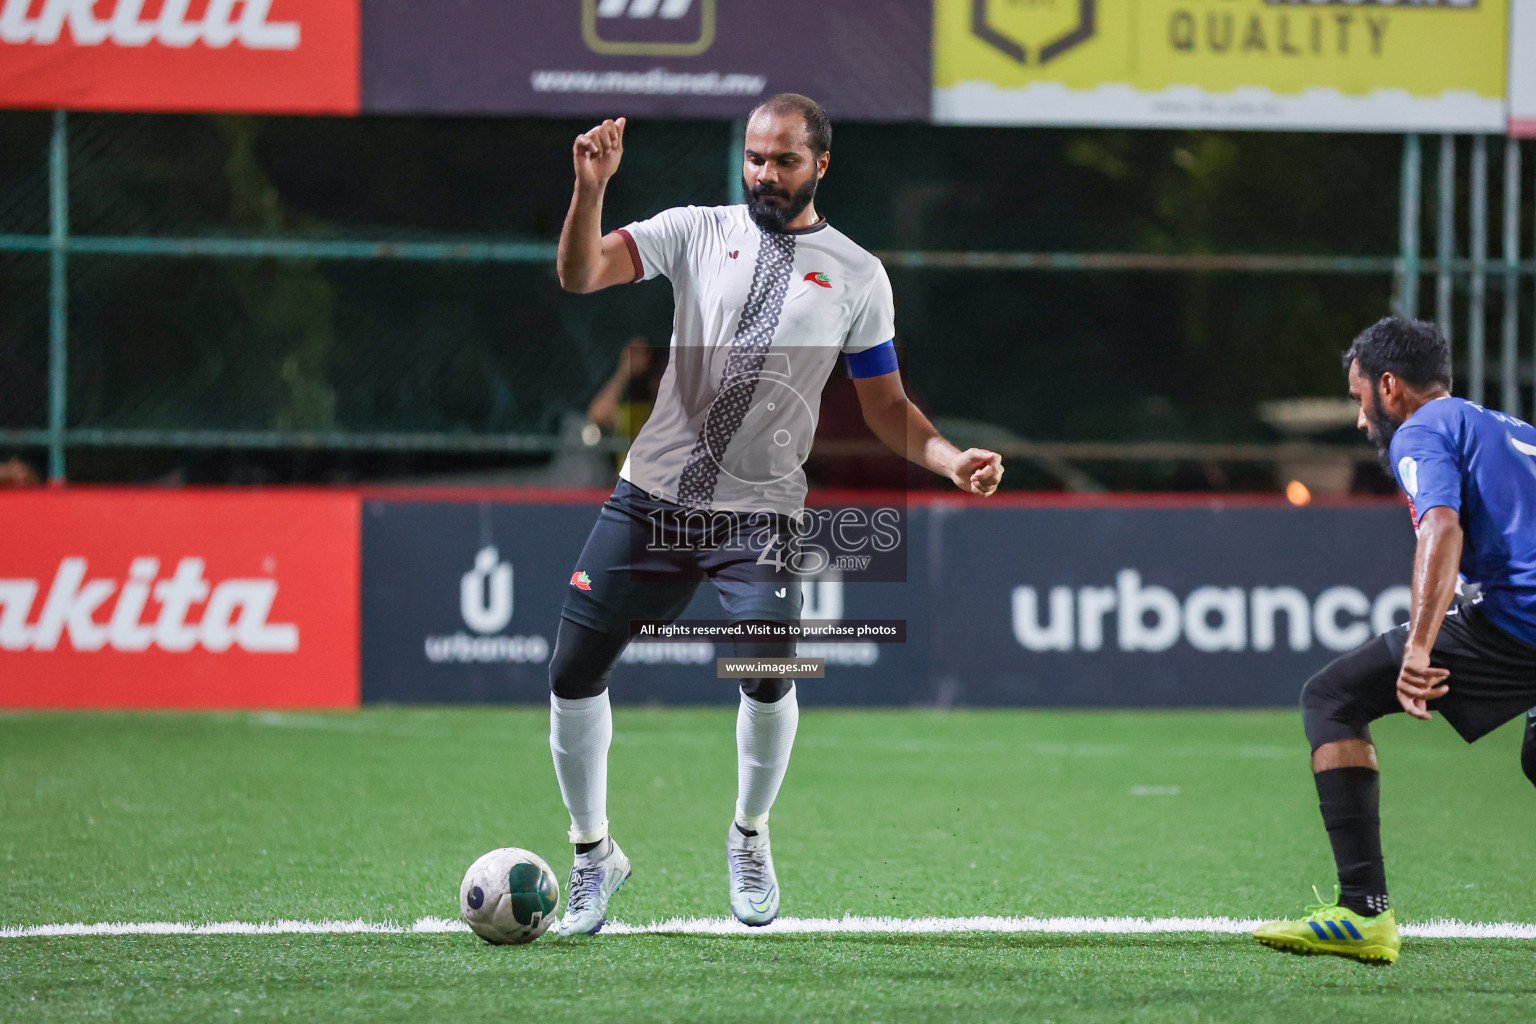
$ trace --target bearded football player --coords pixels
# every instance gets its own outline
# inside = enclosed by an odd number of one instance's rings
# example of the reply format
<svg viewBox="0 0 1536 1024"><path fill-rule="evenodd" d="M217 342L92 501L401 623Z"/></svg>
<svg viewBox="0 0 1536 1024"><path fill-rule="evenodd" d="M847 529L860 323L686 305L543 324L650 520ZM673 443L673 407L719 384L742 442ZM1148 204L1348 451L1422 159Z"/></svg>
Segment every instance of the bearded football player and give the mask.
<svg viewBox="0 0 1536 1024"><path fill-rule="evenodd" d="M1427 722L1437 711L1470 743L1536 705L1536 428L1518 419L1451 396L1450 346L1435 324L1389 317L1362 332L1345 354L1350 396L1359 404L1358 425L1372 439L1408 499L1417 536L1409 621L1332 662L1308 682L1302 692L1303 716L1320 807L1337 865L1339 892L1300 920L1269 923L1254 933L1259 942L1287 952L1336 955L1374 964L1391 964L1399 956L1400 938L1388 894L1380 836L1378 763L1369 723L1397 711ZM1536 718L1527 723L1521 758L1524 773L1536 783Z"/></svg>
<svg viewBox="0 0 1536 1024"><path fill-rule="evenodd" d="M565 290L583 293L663 276L671 282L676 304L670 357L651 416L639 432L574 569L550 665L552 754L576 852L560 934L595 934L606 922L610 898L631 874L631 863L609 833L606 762L613 729L606 677L629 640L631 620L672 621L705 578L713 584L730 623L794 624L802 610L799 577L785 553L795 548L794 516L803 515L807 481L800 467L809 451L823 386L840 359L853 379L864 420L882 443L974 495L991 495L1002 477L1000 456L981 449L956 450L906 397L897 369L892 289L881 262L828 223L816 210L816 190L830 164L831 122L819 103L785 93L757 106L746 125L743 206L673 208L605 235L600 230L605 187L621 163L626 119L607 120L574 141L575 191L560 238L557 272ZM742 681L737 721L738 793L726 840L731 910L746 925L766 925L777 915L780 899L769 843L768 816L785 775L799 717L794 680L768 677ZM737 657L792 657L793 640L734 640Z"/></svg>

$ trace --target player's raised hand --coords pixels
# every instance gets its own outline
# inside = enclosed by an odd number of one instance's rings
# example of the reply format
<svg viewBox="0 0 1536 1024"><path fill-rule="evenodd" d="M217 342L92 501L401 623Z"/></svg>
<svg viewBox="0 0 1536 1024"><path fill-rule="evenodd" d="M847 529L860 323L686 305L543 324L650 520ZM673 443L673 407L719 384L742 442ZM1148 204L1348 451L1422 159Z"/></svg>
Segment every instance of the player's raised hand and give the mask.
<svg viewBox="0 0 1536 1024"><path fill-rule="evenodd" d="M989 496L997 490L1004 472L1000 454L984 449L972 448L961 452L950 477L961 490L980 496Z"/></svg>
<svg viewBox="0 0 1536 1024"><path fill-rule="evenodd" d="M1426 702L1444 696L1449 689L1445 682L1449 675L1448 669L1431 666L1428 651L1409 650L1405 652L1396 687L1398 700L1405 711L1415 718L1427 721L1431 718Z"/></svg>
<svg viewBox="0 0 1536 1024"><path fill-rule="evenodd" d="M622 158L624 129L626 125L626 117L607 120L577 137L573 149L573 160L578 183L591 187L601 187L616 171Z"/></svg>

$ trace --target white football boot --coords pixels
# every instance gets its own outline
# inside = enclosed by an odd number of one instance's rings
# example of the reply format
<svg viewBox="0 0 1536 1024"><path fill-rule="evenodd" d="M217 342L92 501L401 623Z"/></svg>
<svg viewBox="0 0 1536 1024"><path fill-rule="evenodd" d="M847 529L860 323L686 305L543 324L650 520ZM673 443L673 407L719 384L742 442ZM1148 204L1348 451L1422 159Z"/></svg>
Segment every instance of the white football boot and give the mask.
<svg viewBox="0 0 1536 1024"><path fill-rule="evenodd" d="M766 926L778 916L779 892L770 847L769 834L766 827L762 825L755 836L745 836L733 821L728 831L727 849L730 878L730 902L733 915L744 924L751 926Z"/></svg>
<svg viewBox="0 0 1536 1024"><path fill-rule="evenodd" d="M564 936L597 934L606 923L609 898L628 880L632 870L630 861L610 836L605 838L604 843L585 854L577 854L567 882L565 911L559 921L558 934Z"/></svg>

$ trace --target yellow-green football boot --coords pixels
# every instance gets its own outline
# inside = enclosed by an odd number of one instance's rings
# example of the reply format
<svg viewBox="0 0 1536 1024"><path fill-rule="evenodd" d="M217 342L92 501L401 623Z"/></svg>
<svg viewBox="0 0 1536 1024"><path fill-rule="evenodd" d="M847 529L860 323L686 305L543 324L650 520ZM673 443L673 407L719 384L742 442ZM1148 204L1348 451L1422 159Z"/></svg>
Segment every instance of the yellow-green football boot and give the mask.
<svg viewBox="0 0 1536 1024"><path fill-rule="evenodd" d="M1302 955L1335 955L1378 966L1391 965L1398 957L1401 944L1394 913L1391 909L1371 917L1366 917L1338 904L1336 891L1334 902L1324 901L1314 887L1319 903L1308 908L1309 914L1300 920L1270 922L1255 930L1256 941L1275 949Z"/></svg>

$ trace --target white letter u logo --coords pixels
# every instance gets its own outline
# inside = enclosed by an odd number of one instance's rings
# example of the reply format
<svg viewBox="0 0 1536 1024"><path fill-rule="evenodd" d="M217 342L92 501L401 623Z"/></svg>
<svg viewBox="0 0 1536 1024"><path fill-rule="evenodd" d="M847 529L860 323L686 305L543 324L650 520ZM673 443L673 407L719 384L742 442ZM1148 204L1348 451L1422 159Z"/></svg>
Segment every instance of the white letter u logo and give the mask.
<svg viewBox="0 0 1536 1024"><path fill-rule="evenodd" d="M499 632L510 622L513 612L513 569L510 564L500 562L498 550L493 546L486 546L477 553L473 569L461 577L461 614L466 624L478 633L487 634Z"/></svg>

